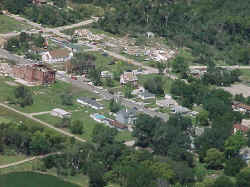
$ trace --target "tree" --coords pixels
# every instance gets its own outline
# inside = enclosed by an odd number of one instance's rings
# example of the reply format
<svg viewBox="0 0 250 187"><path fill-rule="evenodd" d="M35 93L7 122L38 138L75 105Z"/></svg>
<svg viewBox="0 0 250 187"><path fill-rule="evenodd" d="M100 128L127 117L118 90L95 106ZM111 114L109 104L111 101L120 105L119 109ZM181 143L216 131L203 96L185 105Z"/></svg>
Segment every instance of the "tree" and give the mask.
<svg viewBox="0 0 250 187"><path fill-rule="evenodd" d="M134 131L132 133L133 136L137 138L136 143L138 145L144 147L146 147L152 144L152 139L158 126L158 123L162 121L160 119L155 117L153 119L152 117L145 114L140 114L137 118L135 125Z"/></svg>
<svg viewBox="0 0 250 187"><path fill-rule="evenodd" d="M214 183L213 187L235 187L234 183L232 181L229 177L225 176L221 176L217 178L216 179Z"/></svg>
<svg viewBox="0 0 250 187"><path fill-rule="evenodd" d="M156 66L157 64L157 67L159 74L163 74L165 69L166 69L166 64L161 62L157 62Z"/></svg>
<svg viewBox="0 0 250 187"><path fill-rule="evenodd" d="M79 120L75 120L75 122L74 120L70 126L70 129L73 134L82 134L84 129L83 128L83 123Z"/></svg>
<svg viewBox="0 0 250 187"><path fill-rule="evenodd" d="M89 177L89 187L104 187L106 184L103 178L105 172L103 166L99 163L92 163L88 169L87 168L87 173Z"/></svg>
<svg viewBox="0 0 250 187"><path fill-rule="evenodd" d="M250 186L250 168L246 168L242 170L236 177L236 186L239 187L246 187Z"/></svg>
<svg viewBox="0 0 250 187"><path fill-rule="evenodd" d="M41 35L40 33L38 36L38 37L35 38L34 43L36 46L42 48L44 45L45 40Z"/></svg>
<svg viewBox="0 0 250 187"><path fill-rule="evenodd" d="M237 158L233 158L229 160L227 160L224 168L224 173L229 176L235 176L239 173L241 169L247 166L247 164L239 157L235 157Z"/></svg>
<svg viewBox="0 0 250 187"><path fill-rule="evenodd" d="M208 126L209 124L209 114L206 110L202 110L201 113L200 111L196 118L197 123L201 126Z"/></svg>
<svg viewBox="0 0 250 187"><path fill-rule="evenodd" d="M181 78L185 78L187 77L187 73L189 69L188 66L188 65L185 61L184 57L180 56L177 56L173 62L172 63L172 71L175 73L180 73L181 77Z"/></svg>
<svg viewBox="0 0 250 187"><path fill-rule="evenodd" d="M246 145L247 141L243 135L242 133L238 132L236 134L229 137L225 142L225 154L227 158L231 159L233 157L237 156L239 152L239 151L242 147Z"/></svg>
<svg viewBox="0 0 250 187"><path fill-rule="evenodd" d="M145 89L149 90L148 91L157 95L160 96L164 95L164 91L163 86L164 86L164 82L161 76L154 76L152 77L151 77L144 82L143 84Z"/></svg>
<svg viewBox="0 0 250 187"><path fill-rule="evenodd" d="M116 129L111 128L100 125L96 125L93 130L92 134L92 138L93 142L99 145L100 146L107 144L111 144L114 143L114 139L117 134L118 133Z"/></svg>
<svg viewBox="0 0 250 187"><path fill-rule="evenodd" d="M156 187L155 177L153 172L150 168L146 167L141 164L136 164L138 165L130 166L124 166L120 168L120 174L123 179L121 185L121 186L128 187Z"/></svg>
<svg viewBox="0 0 250 187"><path fill-rule="evenodd" d="M119 111L121 109L121 105L113 99L112 99L109 104L109 108L111 112L115 113Z"/></svg>
<svg viewBox="0 0 250 187"><path fill-rule="evenodd" d="M94 85L98 86L102 85L101 76L101 71L97 69L91 69L89 72L88 77L93 81Z"/></svg>
<svg viewBox="0 0 250 187"><path fill-rule="evenodd" d="M245 99L243 95L244 94L236 94L235 97L235 101L239 101L240 102L245 103Z"/></svg>
<svg viewBox="0 0 250 187"><path fill-rule="evenodd" d="M31 151L32 153L37 155L41 154L45 154L49 152L50 146L47 138L45 134L46 133L43 133L38 131L34 133L31 138L32 140L30 144Z"/></svg>
<svg viewBox="0 0 250 187"><path fill-rule="evenodd" d="M26 87L22 86L20 86L16 88L14 92L15 98L16 96L17 102L22 106L20 107L24 107L30 105L34 104L33 103L33 100L31 91Z"/></svg>
<svg viewBox="0 0 250 187"><path fill-rule="evenodd" d="M133 89L133 85L129 83L125 85L124 84L123 90L125 98L132 98L132 94L131 94Z"/></svg>
<svg viewBox="0 0 250 187"><path fill-rule="evenodd" d="M223 167L223 165L222 165L224 161L224 156L223 152L221 152L218 150L214 148L210 148L212 149L207 150L206 156L205 159L204 159L207 164L207 167L211 169L219 169Z"/></svg>
<svg viewBox="0 0 250 187"><path fill-rule="evenodd" d="M62 104L65 105L73 105L73 98L72 94L66 93L65 93L60 96L62 101Z"/></svg>

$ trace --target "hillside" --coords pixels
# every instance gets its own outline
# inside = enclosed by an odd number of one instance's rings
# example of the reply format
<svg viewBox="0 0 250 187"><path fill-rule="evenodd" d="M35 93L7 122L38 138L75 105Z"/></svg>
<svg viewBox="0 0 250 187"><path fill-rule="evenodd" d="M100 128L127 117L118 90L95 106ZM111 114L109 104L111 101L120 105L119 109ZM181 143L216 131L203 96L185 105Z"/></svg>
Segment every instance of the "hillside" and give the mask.
<svg viewBox="0 0 250 187"><path fill-rule="evenodd" d="M118 0L111 0L106 6L112 6L112 11L107 11L103 19L99 21L98 27L114 34L137 33L144 33L148 31L154 32L161 36L165 37L167 42L178 47L187 47L192 49L192 54L196 57L194 62L205 64L211 59L207 57L212 57L212 60L225 62L228 64L250 64L249 44L250 36L250 0L191 0L167 1L157 0L153 1L149 0L142 0L136 1L130 0L126 1ZM94 0L91 2L103 4L101 0Z"/></svg>

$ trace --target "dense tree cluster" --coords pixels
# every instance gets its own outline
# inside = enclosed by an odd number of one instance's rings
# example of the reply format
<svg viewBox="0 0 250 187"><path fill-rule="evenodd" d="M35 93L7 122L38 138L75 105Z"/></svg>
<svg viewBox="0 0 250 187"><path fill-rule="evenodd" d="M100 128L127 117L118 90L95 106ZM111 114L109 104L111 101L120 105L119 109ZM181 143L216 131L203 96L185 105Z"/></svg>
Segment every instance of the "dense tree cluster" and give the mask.
<svg viewBox="0 0 250 187"><path fill-rule="evenodd" d="M16 151L18 153L22 153L28 155L37 155L44 154L57 151L63 148L64 146L65 138L64 138L58 134L53 131L34 125L30 124L18 123L20 124L14 123L1 123L0 126L0 132L1 140L3 144L1 151L2 152L4 152L6 148L10 147ZM1 147L1 143L0 142L0 147Z"/></svg>
<svg viewBox="0 0 250 187"><path fill-rule="evenodd" d="M31 90L24 86L21 86L17 87L14 91L14 97L9 96L8 99L9 103L12 104L18 104L22 107L28 106L33 104L33 99Z"/></svg>
<svg viewBox="0 0 250 187"><path fill-rule="evenodd" d="M148 31L152 31L166 38L169 43L173 43L180 47L185 46L191 49L193 54L196 58L195 62L202 63L202 64L207 63L206 59L211 57L217 61L222 61L231 64L241 63L242 64L249 64L250 60L249 49L248 43L250 39L249 30L249 19L250 15L248 9L250 5L248 0L243 2L240 0L235 1L231 0L224 0L226 1L216 0L212 1L208 0L188 1L184 0L174 1L168 1L158 0L154 1L148 0L141 0L137 1L129 0L128 1L116 0L105 1L99 0L90 0L87 2L98 3L101 5L115 7L111 11L107 11L103 19L100 20L98 26L109 32L116 34L132 33L144 33Z"/></svg>
<svg viewBox="0 0 250 187"><path fill-rule="evenodd" d="M5 9L6 9L12 13L17 14L22 14L27 17L31 20L42 24L53 26L61 26L63 25L75 23L85 18L90 16L92 13L91 9L87 8L84 6L78 6L75 10L67 9L68 10L63 9L59 9L49 5L39 6L39 7L35 5L32 4L32 0L3 0L3 4ZM65 7L67 1L63 0L55 0L54 2L56 6L61 7Z"/></svg>

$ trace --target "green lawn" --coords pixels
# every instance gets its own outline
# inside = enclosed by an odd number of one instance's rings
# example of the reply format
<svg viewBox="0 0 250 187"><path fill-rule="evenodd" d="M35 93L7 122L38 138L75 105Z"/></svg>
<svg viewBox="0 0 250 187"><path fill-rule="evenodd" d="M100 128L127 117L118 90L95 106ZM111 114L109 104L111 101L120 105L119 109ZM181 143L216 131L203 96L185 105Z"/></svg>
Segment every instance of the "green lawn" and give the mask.
<svg viewBox="0 0 250 187"><path fill-rule="evenodd" d="M248 69L242 69L240 70L242 74L240 78L242 79L240 80L243 80L245 82L250 82L250 70Z"/></svg>
<svg viewBox="0 0 250 187"><path fill-rule="evenodd" d="M13 82L13 79L10 78L0 77L0 101L3 102L1 101L6 101L8 97L13 95L14 91L14 89L17 87L15 86L11 86L7 84L7 81Z"/></svg>
<svg viewBox="0 0 250 187"><path fill-rule="evenodd" d="M24 29L31 28L31 27L24 23L19 22L5 15L0 15L0 33L4 34L5 33L16 31L20 31Z"/></svg>
<svg viewBox="0 0 250 187"><path fill-rule="evenodd" d="M7 155L0 155L0 165L3 165L11 163L20 161L28 158L26 157L28 156L22 155L17 155L13 156Z"/></svg>
<svg viewBox="0 0 250 187"><path fill-rule="evenodd" d="M0 176L0 185L6 187L45 187L43 186L49 187L53 187L57 186L64 187L77 187L78 185L67 182L57 177L49 175L42 174L31 172L17 172L13 173L7 174Z"/></svg>
<svg viewBox="0 0 250 187"><path fill-rule="evenodd" d="M55 108L61 108L70 111L77 109L78 105L76 103L76 99L81 96L96 97L96 95L91 92L83 90L79 88L73 87L69 84L61 81L57 81L56 83L51 85L52 86L39 86L31 87L30 89L32 90L34 103L30 106L27 106L24 108L17 106L12 106L19 110L25 112L29 113L40 112L49 111ZM74 104L72 106L68 106L62 105L62 102L60 97L64 92L68 92L72 93L73 97Z"/></svg>
<svg viewBox="0 0 250 187"><path fill-rule="evenodd" d="M80 111L74 112L72 114L72 120L79 120L83 122L84 128L84 133L78 136L89 141L91 141L92 137L92 133L95 126L96 125L103 125L105 124L98 123L91 118L90 119L90 114L92 114L98 112L104 114L106 113L105 110L100 111L96 111L90 108L86 107L80 107ZM37 118L41 120L50 124L55 125L61 122L61 119L57 117L54 117L49 114L42 114L44 115L40 115L34 116ZM132 134L128 131L122 131L120 132L119 132L116 138L116 140L121 141L126 141L131 140L134 138L130 135ZM63 129L69 131L68 127L67 129Z"/></svg>

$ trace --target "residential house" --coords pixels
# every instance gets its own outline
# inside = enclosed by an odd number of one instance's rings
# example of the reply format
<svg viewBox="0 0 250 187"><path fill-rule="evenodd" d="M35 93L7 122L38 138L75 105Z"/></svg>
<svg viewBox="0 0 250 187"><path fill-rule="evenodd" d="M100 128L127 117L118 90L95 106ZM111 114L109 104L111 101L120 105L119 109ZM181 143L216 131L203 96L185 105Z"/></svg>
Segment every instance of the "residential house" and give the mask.
<svg viewBox="0 0 250 187"><path fill-rule="evenodd" d="M64 110L62 109L56 108L52 110L50 114L53 116L61 118L70 118L71 117L71 113Z"/></svg>
<svg viewBox="0 0 250 187"><path fill-rule="evenodd" d="M250 113L250 106L236 101L234 101L232 105L232 107L234 111L238 111L244 113Z"/></svg>
<svg viewBox="0 0 250 187"><path fill-rule="evenodd" d="M5 38L0 37L0 48L4 48L7 43L7 40L3 39Z"/></svg>
<svg viewBox="0 0 250 187"><path fill-rule="evenodd" d="M78 98L77 101L79 103L83 105L88 106L96 110L101 110L105 107L101 104L97 103L95 99L91 99L86 97L80 97L82 98Z"/></svg>
<svg viewBox="0 0 250 187"><path fill-rule="evenodd" d="M11 72L11 68L8 63L0 63L0 76L9 76L9 75Z"/></svg>
<svg viewBox="0 0 250 187"><path fill-rule="evenodd" d="M243 133L245 133L249 131L250 129L250 120L243 119L240 124L238 123L234 124L233 128L233 132L234 134L239 131Z"/></svg>
<svg viewBox="0 0 250 187"><path fill-rule="evenodd" d="M177 114L186 114L190 112L190 110L188 108L181 106L176 105L171 108L172 113Z"/></svg>
<svg viewBox="0 0 250 187"><path fill-rule="evenodd" d="M32 3L38 5L47 4L47 0L33 0Z"/></svg>
<svg viewBox="0 0 250 187"><path fill-rule="evenodd" d="M123 109L119 111L116 115L116 121L117 121L122 124L134 124L134 123L136 119L136 115L137 109L133 108L131 109Z"/></svg>
<svg viewBox="0 0 250 187"><path fill-rule="evenodd" d="M65 62L69 60L73 57L73 53L69 51L69 50L65 48L60 48L62 49L58 49L46 52L42 54L42 61L48 63Z"/></svg>
<svg viewBox="0 0 250 187"><path fill-rule="evenodd" d="M111 72L107 71L102 71L101 74L101 78L112 78L113 76Z"/></svg>
<svg viewBox="0 0 250 187"><path fill-rule="evenodd" d="M41 64L27 64L25 65L17 65L12 68L12 73L15 78L17 78L22 79L31 83L43 84L47 84L54 83L55 81L55 77L56 71L52 69L45 65Z"/></svg>
<svg viewBox="0 0 250 187"><path fill-rule="evenodd" d="M250 163L250 148L249 147L245 147L241 149L240 148L239 154L244 161L248 164Z"/></svg>
<svg viewBox="0 0 250 187"><path fill-rule="evenodd" d="M150 93L149 91L145 89L143 92L139 92L138 95L139 98L143 100L154 99L155 99L155 94Z"/></svg>
<svg viewBox="0 0 250 187"><path fill-rule="evenodd" d="M120 84L124 85L128 83L130 83L135 86L137 85L138 79L135 73L133 72L124 72L120 77Z"/></svg>
<svg viewBox="0 0 250 187"><path fill-rule="evenodd" d="M67 73L76 73L80 74L77 72L81 72L83 74L88 74L88 72L95 69L96 67L94 63L88 62L83 62L80 64L76 65L72 65L72 62L71 61L67 61L65 64L65 68Z"/></svg>
<svg viewBox="0 0 250 187"><path fill-rule="evenodd" d="M177 102L173 99L164 99L162 100L156 100L156 105L160 106L161 107L171 108L177 105Z"/></svg>
<svg viewBox="0 0 250 187"><path fill-rule="evenodd" d="M127 130L128 128L126 125L122 124L115 120L109 120L110 124L112 127L117 129L118 131Z"/></svg>

